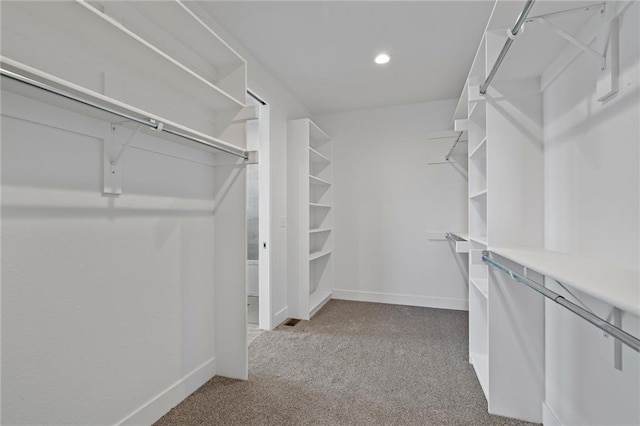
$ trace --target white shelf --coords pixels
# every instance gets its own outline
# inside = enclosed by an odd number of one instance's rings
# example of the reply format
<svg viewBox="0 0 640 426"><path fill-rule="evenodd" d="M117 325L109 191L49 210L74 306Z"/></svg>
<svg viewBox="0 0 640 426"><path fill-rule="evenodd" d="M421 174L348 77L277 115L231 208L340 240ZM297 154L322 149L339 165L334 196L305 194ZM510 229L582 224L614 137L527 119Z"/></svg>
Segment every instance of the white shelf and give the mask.
<svg viewBox="0 0 640 426"><path fill-rule="evenodd" d="M39 3L23 2L12 4L6 11L3 3L3 31L9 31L19 36L25 31L19 27L29 28L33 26L54 24L56 30L64 28L68 37L72 37L87 48L99 54L102 60L92 63L82 63L86 66L97 67L100 62L110 61L112 68L116 64L136 67L139 72L146 74L148 78L179 91L203 105L215 110L240 109L244 104L199 74L109 16L88 3L82 2L69 2ZM3 55L20 61L22 57L30 57L27 52L21 52L24 46L12 45L12 50L3 49ZM71 47L59 46L50 46L60 54L68 56L71 61L78 60ZM57 71L55 64L49 64L42 58L38 64L27 63L52 74ZM47 39L37 40L47 47ZM69 78L65 75L56 75L61 78ZM96 36L85 37L90 32ZM155 70L152 74L148 74L149 69Z"/></svg>
<svg viewBox="0 0 640 426"><path fill-rule="evenodd" d="M480 142L469 154L469 158L474 158L476 157L481 158L486 157L486 145L487 137L485 136ZM480 155L483 154L485 155Z"/></svg>
<svg viewBox="0 0 640 426"><path fill-rule="evenodd" d="M487 193L487 189L484 189L484 190L477 192L469 196L469 199L472 200L478 199L482 197L486 197Z"/></svg>
<svg viewBox="0 0 640 426"><path fill-rule="evenodd" d="M480 103L485 103L482 101L478 101L474 102L469 110L469 114L468 116L470 119L473 115L474 117L474 112L475 112L477 108Z"/></svg>
<svg viewBox="0 0 640 426"><path fill-rule="evenodd" d="M314 163L331 163L330 159L313 148L309 146L310 157L310 161Z"/></svg>
<svg viewBox="0 0 640 426"><path fill-rule="evenodd" d="M151 119L164 124L164 128L174 130L181 134L209 143L213 143L231 151L243 151L239 147L218 138L213 137L149 112L93 91L11 59L0 56L0 61L4 69L23 75L35 81L63 91L96 105L100 106L112 111L138 117L146 121ZM2 89L38 100L105 121L119 122L123 120L120 116L46 91L8 78L2 77ZM155 131L146 127L141 131L163 139L181 143L187 143L193 147L203 148L205 145L194 142L179 136L164 132ZM130 126L136 123L125 123Z"/></svg>
<svg viewBox="0 0 640 426"><path fill-rule="evenodd" d="M489 401L488 387L489 383L488 362L488 356L475 353L470 353L470 361L473 366L477 376L486 399Z"/></svg>
<svg viewBox="0 0 640 426"><path fill-rule="evenodd" d="M323 233L327 232L331 232L333 230L330 228L326 228L324 229L310 229L309 233L312 234Z"/></svg>
<svg viewBox="0 0 640 426"><path fill-rule="evenodd" d="M618 268L590 258L569 255L540 249L492 248L492 252L571 287L635 315L640 315L640 271Z"/></svg>
<svg viewBox="0 0 640 426"><path fill-rule="evenodd" d="M468 241L469 239L469 234L466 232L451 232L449 233L465 241Z"/></svg>
<svg viewBox="0 0 640 426"><path fill-rule="evenodd" d="M309 145L315 148L324 144L330 141L330 137L321 129L314 123L309 120Z"/></svg>
<svg viewBox="0 0 640 426"><path fill-rule="evenodd" d="M312 175L309 175L310 184L313 185L320 185L331 186L331 183L329 182Z"/></svg>
<svg viewBox="0 0 640 426"><path fill-rule="evenodd" d="M469 240L473 242L478 243L483 245L488 246L487 241L487 237L485 236L481 236L483 237L470 237Z"/></svg>
<svg viewBox="0 0 640 426"><path fill-rule="evenodd" d="M313 252L315 253L310 253L309 257L309 261L313 261L323 257L328 256L332 254L331 250L323 250L325 251Z"/></svg>
<svg viewBox="0 0 640 426"><path fill-rule="evenodd" d="M291 279L288 287L290 297L289 316L307 320L330 298L333 286L333 263L331 259L333 247L333 238L332 195L331 191L332 171L330 158L332 145L330 138L308 118L288 121L287 134L289 150L287 155L288 177L288 212L290 220L287 249L290 257L298 261L288 263L288 275L296 279ZM308 204L309 208L303 208Z"/></svg>
<svg viewBox="0 0 640 426"><path fill-rule="evenodd" d="M325 305L331 298L332 292L328 290L317 290L309 295L309 316L311 317Z"/></svg>
<svg viewBox="0 0 640 426"><path fill-rule="evenodd" d="M484 278L477 278L469 277L470 281L475 288L486 298L488 298L488 279Z"/></svg>
<svg viewBox="0 0 640 426"><path fill-rule="evenodd" d="M315 208L322 208L329 209L333 206L325 204L323 204L313 203L309 203L309 206Z"/></svg>

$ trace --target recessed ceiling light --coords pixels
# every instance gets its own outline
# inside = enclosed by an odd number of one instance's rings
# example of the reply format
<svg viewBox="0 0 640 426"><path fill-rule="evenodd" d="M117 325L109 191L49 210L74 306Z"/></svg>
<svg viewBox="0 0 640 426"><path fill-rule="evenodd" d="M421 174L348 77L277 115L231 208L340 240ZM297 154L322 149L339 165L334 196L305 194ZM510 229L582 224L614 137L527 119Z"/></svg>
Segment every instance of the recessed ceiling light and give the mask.
<svg viewBox="0 0 640 426"><path fill-rule="evenodd" d="M380 65L388 63L390 61L390 57L388 54L384 53L379 53L375 58L375 63Z"/></svg>

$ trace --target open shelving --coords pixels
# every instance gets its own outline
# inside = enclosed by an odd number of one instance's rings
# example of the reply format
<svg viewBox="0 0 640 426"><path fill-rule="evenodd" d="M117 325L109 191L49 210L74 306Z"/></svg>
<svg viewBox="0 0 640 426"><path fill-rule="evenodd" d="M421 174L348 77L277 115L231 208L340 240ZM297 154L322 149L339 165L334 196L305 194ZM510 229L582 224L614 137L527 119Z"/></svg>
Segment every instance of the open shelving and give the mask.
<svg viewBox="0 0 640 426"><path fill-rule="evenodd" d="M291 227L289 242L290 256L296 260L289 265L290 275L296 277L289 290L289 316L309 320L330 298L333 285L333 270L332 249L333 243L332 220L332 205L333 201L332 180L331 142L329 137L309 119L289 121L288 130L290 151L288 156L289 172L295 177L289 181L289 215Z"/></svg>
<svg viewBox="0 0 640 426"><path fill-rule="evenodd" d="M161 117L207 135L219 138L243 106L246 89L246 62L214 33L202 20L180 1L170 1L151 4L147 2L87 2L78 0L63 2L10 2L3 5L3 58L38 70L66 82L71 82L88 92L103 95L116 101ZM186 37L200 39L200 44L188 43L189 48L185 48ZM184 33L182 24L187 24L192 31Z"/></svg>

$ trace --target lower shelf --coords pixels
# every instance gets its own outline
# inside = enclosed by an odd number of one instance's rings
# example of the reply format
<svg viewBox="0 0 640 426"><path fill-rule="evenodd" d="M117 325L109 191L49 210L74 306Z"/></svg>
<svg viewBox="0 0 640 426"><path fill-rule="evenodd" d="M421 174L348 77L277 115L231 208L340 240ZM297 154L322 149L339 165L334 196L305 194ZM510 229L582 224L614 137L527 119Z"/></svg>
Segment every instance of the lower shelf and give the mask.
<svg viewBox="0 0 640 426"><path fill-rule="evenodd" d="M316 314L331 298L332 292L328 290L317 290L309 295L309 318Z"/></svg>
<svg viewBox="0 0 640 426"><path fill-rule="evenodd" d="M488 280L485 278L474 278L470 277L470 281L480 292L486 299L488 296Z"/></svg>
<svg viewBox="0 0 640 426"><path fill-rule="evenodd" d="M477 376L486 399L489 401L488 392L488 378L489 380L488 371L488 356L476 353L470 353L470 362L473 366Z"/></svg>
<svg viewBox="0 0 640 426"><path fill-rule="evenodd" d="M312 261L331 254L331 250L324 250L326 251L322 251L311 253L310 252L309 259L311 261Z"/></svg>

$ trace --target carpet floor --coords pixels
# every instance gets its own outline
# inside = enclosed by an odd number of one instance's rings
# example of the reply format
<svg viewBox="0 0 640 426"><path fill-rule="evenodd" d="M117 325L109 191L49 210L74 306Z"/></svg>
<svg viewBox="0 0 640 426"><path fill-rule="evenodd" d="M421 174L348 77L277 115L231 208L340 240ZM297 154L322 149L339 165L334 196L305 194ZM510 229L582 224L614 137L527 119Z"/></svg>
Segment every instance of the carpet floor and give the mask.
<svg viewBox="0 0 640 426"><path fill-rule="evenodd" d="M261 333L251 344L249 350L249 381L243 381L216 377L204 385L158 421L156 425L319 425L525 425L530 424L488 414L486 401L468 359L468 316L466 312L402 306L332 300L310 321L302 321L293 327L281 326L274 331Z"/></svg>

